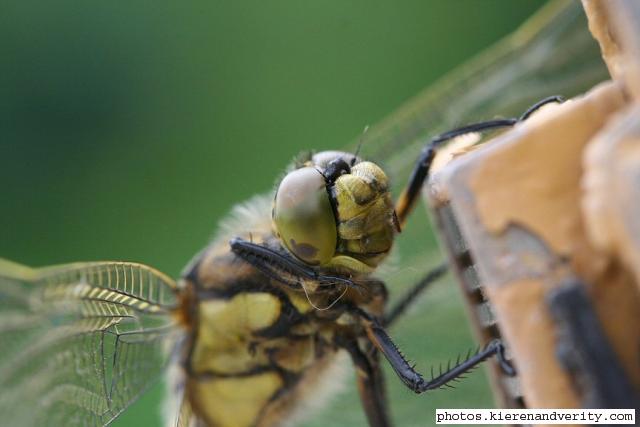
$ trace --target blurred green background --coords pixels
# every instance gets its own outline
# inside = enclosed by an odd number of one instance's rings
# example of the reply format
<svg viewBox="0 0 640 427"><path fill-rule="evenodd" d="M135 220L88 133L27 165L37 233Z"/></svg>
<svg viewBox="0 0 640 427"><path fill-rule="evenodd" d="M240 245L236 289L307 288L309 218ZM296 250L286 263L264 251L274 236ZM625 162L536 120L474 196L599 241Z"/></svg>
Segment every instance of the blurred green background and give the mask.
<svg viewBox="0 0 640 427"><path fill-rule="evenodd" d="M129 260L147 263L176 277L193 254L206 244L218 221L233 204L267 190L292 156L300 150L339 148L358 136L366 125L376 123L415 93L515 28L541 5L540 1L477 0L384 2L380 1L150 1L106 2L70 0L51 2L17 0L0 2L0 180L2 184L0 256L35 266L82 260ZM454 286L441 283L393 334L405 351L418 361L444 360L472 344ZM393 416L401 426L433 424L433 407L479 407L492 405L484 377L478 372L456 390L418 396L402 388L396 378L389 377ZM319 413L305 425L365 425L349 373L348 391ZM162 388L158 386L113 424L119 426L159 425Z"/></svg>

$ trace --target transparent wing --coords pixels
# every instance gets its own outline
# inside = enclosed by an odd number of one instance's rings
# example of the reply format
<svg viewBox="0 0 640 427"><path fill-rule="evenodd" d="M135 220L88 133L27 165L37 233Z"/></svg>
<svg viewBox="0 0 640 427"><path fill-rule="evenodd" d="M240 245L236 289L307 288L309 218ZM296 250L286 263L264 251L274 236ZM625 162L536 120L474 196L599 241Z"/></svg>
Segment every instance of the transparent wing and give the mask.
<svg viewBox="0 0 640 427"><path fill-rule="evenodd" d="M473 59L406 103L380 123L373 126L348 147L352 151L362 139L362 156L381 164L392 180L394 195L398 195L405 184L421 149L430 137L457 126L498 116L518 116L529 106L549 95L558 94L569 97L585 91L598 82L609 78L596 43L590 35L580 1L568 2L553 2L546 6L515 33ZM400 320L391 333L419 369L428 372L428 367L442 363L445 367L448 360L467 349L470 342L458 289L452 284L435 285L418 303L416 309ZM405 228L396 240L396 253L384 270L375 273L387 282L391 298L397 298L431 268L439 264L443 257L439 252L425 210L418 207ZM454 391L455 397L443 392L412 398L386 366L388 393L396 425L416 425L416 414L433 414L438 407L492 407L489 383L479 375L472 375ZM358 409L357 392L353 391L334 404L325 417L309 420L304 425L308 427L355 424L362 410Z"/></svg>
<svg viewBox="0 0 640 427"><path fill-rule="evenodd" d="M492 118L518 116L529 106L549 95L562 95L568 98L585 91L597 83L609 78L597 44L589 32L586 17L579 2L557 1L545 6L521 28L488 50L483 52L459 69L455 70L426 90L407 102L395 112L378 124L370 128L362 137L363 142L362 151L364 156L382 164L392 178L394 194L398 194L405 183L421 149L430 137L460 125ZM424 242L425 233L412 232L411 228L398 240L403 254L403 259L401 271L411 270L413 278L421 275L424 270L424 247L434 247ZM424 214L417 213L420 222L425 223ZM419 242L413 236L421 236L423 241ZM397 270L393 281L397 281ZM402 250L408 246L411 250Z"/></svg>
<svg viewBox="0 0 640 427"><path fill-rule="evenodd" d="M502 116L519 115L529 106L546 96L558 94L570 97L582 92L609 77L597 44L589 32L586 17L579 2L558 1L548 4L522 27L512 34L419 94L378 124L367 131L363 148L367 155L387 159L392 172L403 172L407 175L414 159L428 137L462 124Z"/></svg>
<svg viewBox="0 0 640 427"><path fill-rule="evenodd" d="M183 399L180 405L179 411L176 417L176 420L174 426L177 427L193 427L197 422L190 403L186 396L187 395L183 395Z"/></svg>
<svg viewBox="0 0 640 427"><path fill-rule="evenodd" d="M0 260L0 403L1 425L14 426L103 426L110 422L139 396L163 371L169 356L169 349L178 335L172 316L176 306L176 283L155 269L140 264L120 262L90 262L35 269Z"/></svg>

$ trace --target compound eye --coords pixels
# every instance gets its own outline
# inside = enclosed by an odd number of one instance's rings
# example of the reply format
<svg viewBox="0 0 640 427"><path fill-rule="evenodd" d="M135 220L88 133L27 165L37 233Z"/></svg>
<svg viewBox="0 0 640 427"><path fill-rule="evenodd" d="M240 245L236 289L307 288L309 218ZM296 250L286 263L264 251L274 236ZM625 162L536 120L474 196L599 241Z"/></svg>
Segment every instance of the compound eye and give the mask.
<svg viewBox="0 0 640 427"><path fill-rule="evenodd" d="M277 231L285 247L298 258L308 264L317 265L326 263L332 259L336 248L337 240L337 232L335 216L331 205L324 178L320 172L312 167L304 167L288 173L280 184L276 194L273 212L273 220Z"/></svg>

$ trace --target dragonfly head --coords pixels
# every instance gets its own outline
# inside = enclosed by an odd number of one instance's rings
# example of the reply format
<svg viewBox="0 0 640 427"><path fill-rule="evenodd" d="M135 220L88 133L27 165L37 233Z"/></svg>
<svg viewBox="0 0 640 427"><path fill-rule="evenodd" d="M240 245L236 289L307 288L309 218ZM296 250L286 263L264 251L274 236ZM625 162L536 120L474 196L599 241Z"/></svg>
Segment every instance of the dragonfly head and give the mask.
<svg viewBox="0 0 640 427"><path fill-rule="evenodd" d="M272 214L274 230L285 248L297 258L308 265L330 268L349 273L366 273L372 271L386 256L391 248L395 232L395 221L394 208L388 188L388 178L381 168L371 162L361 160L352 154L335 151L324 151L316 154L301 162L282 179L276 192Z"/></svg>

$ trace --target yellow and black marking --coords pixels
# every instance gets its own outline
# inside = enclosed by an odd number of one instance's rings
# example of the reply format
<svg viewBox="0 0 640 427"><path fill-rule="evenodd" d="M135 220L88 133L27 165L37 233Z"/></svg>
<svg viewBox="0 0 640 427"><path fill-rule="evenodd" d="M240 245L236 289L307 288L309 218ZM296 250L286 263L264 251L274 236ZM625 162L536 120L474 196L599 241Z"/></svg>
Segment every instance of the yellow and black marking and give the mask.
<svg viewBox="0 0 640 427"><path fill-rule="evenodd" d="M192 296L184 308L188 313L184 317L190 319L191 334L183 362L186 375L187 392L195 414L210 426L227 427L274 425L286 418L318 380L321 373L329 367L339 347L335 339L342 331L352 327L354 322L345 310L349 303L363 298L358 292L348 293L331 310L317 311L299 285L297 289L277 282L229 252L224 252L214 245L203 252L185 276L183 285ZM367 296L374 310L382 310L386 294L380 282L375 282L372 293ZM328 305L343 294L341 288L333 291L313 295L313 305ZM260 242L274 238L268 236L252 236Z"/></svg>

